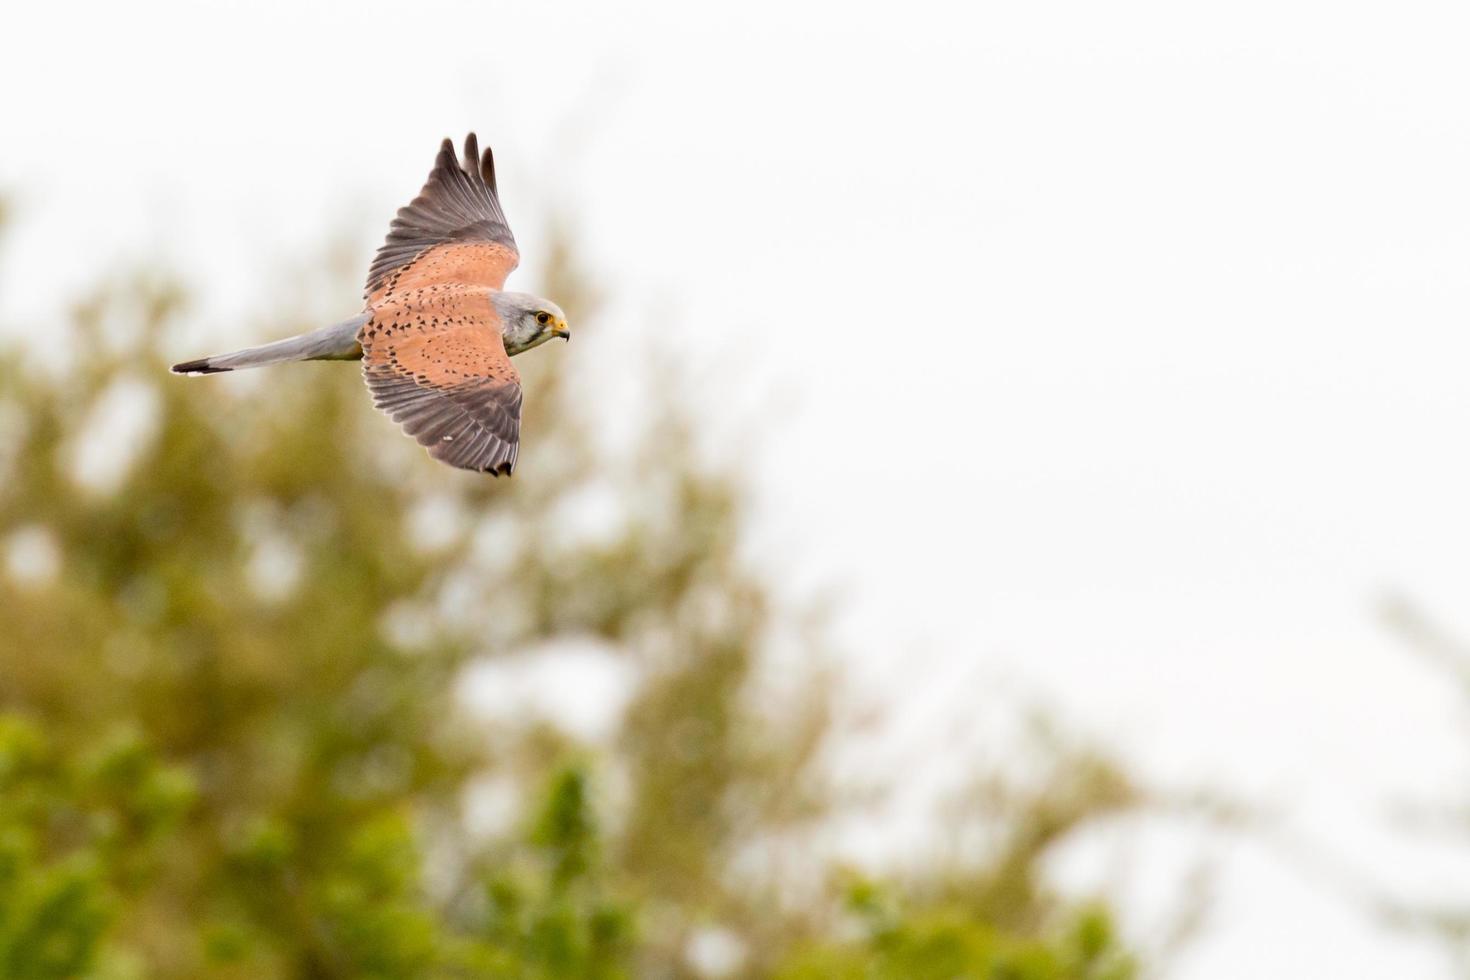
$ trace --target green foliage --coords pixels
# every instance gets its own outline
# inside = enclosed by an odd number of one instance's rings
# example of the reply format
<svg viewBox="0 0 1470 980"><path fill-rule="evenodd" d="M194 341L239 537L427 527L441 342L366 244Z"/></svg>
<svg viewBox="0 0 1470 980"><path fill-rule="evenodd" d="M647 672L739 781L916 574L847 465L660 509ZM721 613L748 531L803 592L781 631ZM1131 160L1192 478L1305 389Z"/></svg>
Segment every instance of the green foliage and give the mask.
<svg viewBox="0 0 1470 980"><path fill-rule="evenodd" d="M14 715L0 716L0 976L23 978L62 978L78 976L94 961L102 935L128 894L147 885L165 858L164 846L194 800L194 782L181 768L164 766L133 734L120 734L72 756L59 751L34 724Z"/></svg>
<svg viewBox="0 0 1470 980"><path fill-rule="evenodd" d="M848 901L858 936L850 941L815 944L794 954L788 965L776 975L782 980L1004 980L1132 980L1137 969L1117 941L1109 914L1097 906L1080 910L1054 934L1026 935L1004 931L973 908L957 904L940 904L919 908L910 907L871 883L863 882L852 887Z"/></svg>
<svg viewBox="0 0 1470 980"><path fill-rule="evenodd" d="M567 379L560 349L521 358L528 391L522 470L507 483L438 466L371 409L355 369L338 364L285 365L266 376L183 379L166 375L186 297L174 284L146 278L98 288L65 323L30 326L67 349L58 367L19 347L0 360L0 977L235 978L691 977L690 938L715 926L739 941L733 976L944 976L1125 978L1131 971L1102 911L1071 911L1039 885L1037 865L1049 844L1118 800L1100 783L1047 809L998 809L1008 847L958 880L934 867L930 882L857 889L840 917L820 894L803 903L784 897L798 876L821 880L819 860L749 862L820 834L833 799L820 762L832 720L831 690L819 666L779 694L760 682L768 648L781 635L821 665L821 640L777 611L765 584L741 561L742 495L726 476L698 467L676 393L650 384L645 428L623 452L601 453L592 434L593 401ZM608 739L584 743L542 717L485 717L464 707L468 667L523 661L570 644L597 649L637 677L629 704ZM579 346L596 327L595 304L563 254L547 287L577 319ZM523 802L504 826L478 826L466 801L490 777ZM139 439L95 437L130 411L143 420ZM273 324L273 336L319 325L305 319ZM591 530L573 531L587 510L601 515Z"/></svg>
<svg viewBox="0 0 1470 980"><path fill-rule="evenodd" d="M484 933L494 946L509 952L502 968L507 976L526 978L586 977L590 980L614 980L632 975L629 968L634 947L634 922L630 910L607 895L598 854L598 837L588 796L586 772L577 768L565 768L554 776L543 803L532 824L534 869L504 869L487 879L485 892L488 908Z"/></svg>

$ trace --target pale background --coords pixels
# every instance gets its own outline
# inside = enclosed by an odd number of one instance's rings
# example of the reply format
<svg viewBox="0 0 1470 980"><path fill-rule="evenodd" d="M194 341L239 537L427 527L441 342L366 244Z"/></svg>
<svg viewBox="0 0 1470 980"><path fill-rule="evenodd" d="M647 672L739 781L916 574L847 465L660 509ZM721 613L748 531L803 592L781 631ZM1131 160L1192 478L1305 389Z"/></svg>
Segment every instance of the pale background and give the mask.
<svg viewBox="0 0 1470 980"><path fill-rule="evenodd" d="M529 260L514 283L534 290L549 219L569 220L612 304L607 332L563 350L617 414L639 409L626 367L657 348L686 375L714 434L709 451L745 463L758 496L755 559L778 568L795 598L837 588L838 632L854 678L894 713L884 763L920 767L915 787L943 780L954 722L1006 701L1040 700L1166 787L1219 786L1280 813L1293 836L1340 855L1399 895L1470 900L1466 864L1393 828L1392 806L1416 798L1454 799L1467 771L1462 701L1378 616L1384 594L1404 593L1470 636L1470 549L1466 309L1470 304L1470 7L1401 3L731 5L251 3L23 4L6 11L0 77L0 187L16 197L0 309L11 324L46 315L72 289L154 258L200 284L198 343L256 342L251 323L293 300L270 283L346 232L364 265L393 211L420 186L439 138L474 128L497 149L506 208ZM1131 930L1146 937L1168 908L1166 883L1202 852L1219 863L1218 902L1208 930L1171 971L1180 978L1445 976L1448 967L1428 943L1380 928L1333 883L1264 847L1162 825L1128 844L1138 883L1123 899ZM315 298L325 319L357 309L349 293ZM1061 880L1090 881L1085 852L1057 869Z"/></svg>

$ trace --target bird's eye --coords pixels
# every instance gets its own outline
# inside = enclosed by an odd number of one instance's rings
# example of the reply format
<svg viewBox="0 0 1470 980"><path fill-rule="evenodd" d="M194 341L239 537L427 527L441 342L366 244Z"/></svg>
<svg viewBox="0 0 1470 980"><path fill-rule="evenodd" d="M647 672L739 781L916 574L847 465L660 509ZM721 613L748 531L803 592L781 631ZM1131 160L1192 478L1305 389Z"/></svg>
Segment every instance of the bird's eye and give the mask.
<svg viewBox="0 0 1470 980"><path fill-rule="evenodd" d="M536 320L538 324L545 325L549 323L551 318L549 314L543 311L536 314Z"/></svg>

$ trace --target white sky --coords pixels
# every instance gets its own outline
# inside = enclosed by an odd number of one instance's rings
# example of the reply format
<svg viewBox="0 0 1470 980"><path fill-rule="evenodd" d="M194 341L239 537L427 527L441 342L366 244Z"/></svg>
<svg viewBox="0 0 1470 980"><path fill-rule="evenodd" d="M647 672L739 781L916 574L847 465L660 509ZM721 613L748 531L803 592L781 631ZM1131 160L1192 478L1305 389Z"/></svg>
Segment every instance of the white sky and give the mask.
<svg viewBox="0 0 1470 980"><path fill-rule="evenodd" d="M19 224L5 250L0 308L12 318L54 309L67 288L151 256L202 283L201 335L234 340L273 305L256 284L318 251L325 229L353 229L365 264L392 212L419 187L439 138L474 128L496 147L506 208L530 258L553 211L574 217L595 275L614 286L610 336L554 352L611 377L652 343L686 366L719 431L745 432L760 500L759 551L797 584L840 583L854 670L918 714L989 705L995 685L1035 692L1163 780L1222 784L1280 807L1302 837L1342 848L1409 892L1457 894L1442 855L1407 852L1382 826L1385 806L1404 795L1446 796L1465 783L1464 705L1375 621L1374 602L1385 587L1406 592L1470 635L1470 471L1465 452L1470 264L1470 8L1455 3L1080 3L812 5L299 4L245 3L24 4L6 13L0 92L0 186L19 194ZM1230 853L1218 919L1176 974L1188 978L1441 976L1433 951L1377 929L1324 889L1245 848ZM355 311L356 295L319 298L324 316ZM536 288L531 262L514 282Z"/></svg>

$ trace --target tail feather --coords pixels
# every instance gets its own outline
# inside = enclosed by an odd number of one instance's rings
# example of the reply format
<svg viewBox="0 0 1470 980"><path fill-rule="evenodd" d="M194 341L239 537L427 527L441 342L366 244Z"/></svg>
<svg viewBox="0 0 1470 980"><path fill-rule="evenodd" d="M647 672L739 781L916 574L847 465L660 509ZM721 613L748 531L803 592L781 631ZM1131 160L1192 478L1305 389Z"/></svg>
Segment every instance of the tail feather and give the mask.
<svg viewBox="0 0 1470 980"><path fill-rule="evenodd" d="M173 365L170 369L172 373L187 375L201 375L226 372L233 368L211 366L211 358L207 357L191 361L183 362Z"/></svg>
<svg viewBox="0 0 1470 980"><path fill-rule="evenodd" d="M177 374L202 375L301 360L335 360L360 358L362 353L356 339L358 330L370 318L370 314L361 314L344 322L304 334L263 345L180 363L172 366L171 371Z"/></svg>

